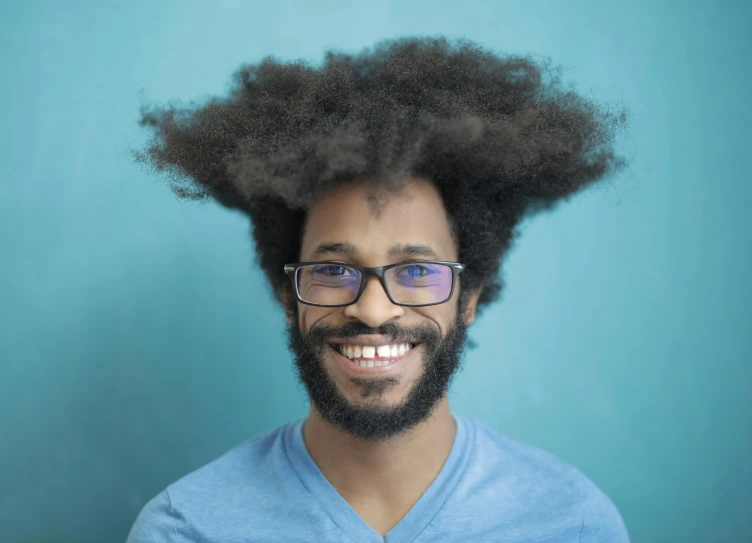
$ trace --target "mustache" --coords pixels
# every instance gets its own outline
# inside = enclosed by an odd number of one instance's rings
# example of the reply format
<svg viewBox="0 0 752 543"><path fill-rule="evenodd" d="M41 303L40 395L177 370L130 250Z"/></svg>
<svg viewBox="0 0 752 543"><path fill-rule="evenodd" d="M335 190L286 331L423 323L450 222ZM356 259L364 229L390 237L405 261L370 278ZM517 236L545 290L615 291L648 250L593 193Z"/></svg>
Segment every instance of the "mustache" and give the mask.
<svg viewBox="0 0 752 543"><path fill-rule="evenodd" d="M427 323L423 323L412 326L401 326L394 323L387 323L376 328L371 327L361 322L353 322L340 326L334 326L326 323L314 326L305 336L306 342L310 344L322 344L332 338L340 339L362 335L382 335L389 338L389 343L428 343L429 347L437 345L441 338L439 329Z"/></svg>

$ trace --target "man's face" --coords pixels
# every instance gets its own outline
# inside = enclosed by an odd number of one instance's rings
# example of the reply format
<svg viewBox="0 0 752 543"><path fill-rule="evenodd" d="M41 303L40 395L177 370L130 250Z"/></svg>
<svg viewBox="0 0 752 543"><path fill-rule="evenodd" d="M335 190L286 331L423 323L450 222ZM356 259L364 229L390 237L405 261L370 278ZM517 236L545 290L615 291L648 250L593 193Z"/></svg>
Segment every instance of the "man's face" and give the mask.
<svg viewBox="0 0 752 543"><path fill-rule="evenodd" d="M369 277L358 302L344 307L319 307L297 303L297 323L290 323L289 338L300 380L306 387L313 404L322 417L351 435L370 440L383 440L401 433L426 420L445 394L451 378L459 367L465 340L465 326L473 320L477 296L471 296L463 317L458 314L460 286L459 275L454 294L446 303L421 307L406 307L392 304L377 277ZM376 215L368 200L368 189L363 183L352 182L339 185L316 201L309 210L301 247L300 261L332 261L371 267L416 260L457 261L457 252L440 195L429 181L413 178L400 192L391 193ZM365 356L365 347L381 347L374 359L390 358L388 366L362 368L336 349L337 344L351 345L357 361L358 345ZM385 355L384 345L407 344L410 348L403 354L398 350ZM322 252L322 246L341 245Z"/></svg>

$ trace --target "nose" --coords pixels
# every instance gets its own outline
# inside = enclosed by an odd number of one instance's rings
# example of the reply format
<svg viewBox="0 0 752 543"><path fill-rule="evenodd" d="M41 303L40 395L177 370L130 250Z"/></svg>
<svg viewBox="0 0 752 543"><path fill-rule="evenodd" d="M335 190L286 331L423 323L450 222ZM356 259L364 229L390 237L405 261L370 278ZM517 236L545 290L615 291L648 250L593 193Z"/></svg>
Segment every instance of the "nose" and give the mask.
<svg viewBox="0 0 752 543"><path fill-rule="evenodd" d="M392 303L389 299L378 277L369 277L366 281L363 291L357 302L345 307L345 315L359 320L373 328L376 328L387 322L404 314L404 307Z"/></svg>

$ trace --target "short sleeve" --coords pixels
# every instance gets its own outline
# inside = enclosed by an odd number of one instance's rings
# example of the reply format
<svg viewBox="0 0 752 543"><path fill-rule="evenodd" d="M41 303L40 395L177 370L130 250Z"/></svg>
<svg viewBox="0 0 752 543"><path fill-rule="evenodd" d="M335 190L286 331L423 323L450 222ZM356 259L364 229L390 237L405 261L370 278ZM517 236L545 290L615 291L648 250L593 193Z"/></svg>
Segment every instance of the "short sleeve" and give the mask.
<svg viewBox="0 0 752 543"><path fill-rule="evenodd" d="M583 504L583 516L579 543L629 543L628 532L621 516L616 507L608 497L591 481L584 476L582 480Z"/></svg>
<svg viewBox="0 0 752 543"><path fill-rule="evenodd" d="M184 522L182 516L173 509L167 488L153 498L142 508L131 529L126 543L188 543L191 541L183 536L184 531L183 526Z"/></svg>

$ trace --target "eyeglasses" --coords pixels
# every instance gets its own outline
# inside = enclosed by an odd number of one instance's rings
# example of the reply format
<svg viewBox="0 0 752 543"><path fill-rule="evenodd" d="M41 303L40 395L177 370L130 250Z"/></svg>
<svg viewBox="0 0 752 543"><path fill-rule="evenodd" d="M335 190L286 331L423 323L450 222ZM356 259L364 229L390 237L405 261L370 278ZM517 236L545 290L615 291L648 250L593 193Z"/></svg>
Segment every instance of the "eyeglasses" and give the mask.
<svg viewBox="0 0 752 543"><path fill-rule="evenodd" d="M367 277L372 275L378 277L389 299L393 304L412 307L436 305L447 302L452 296L458 274L464 270L464 264L452 262L422 260L405 262L378 267L365 267L337 262L303 262L284 265L284 272L291 277L296 298L302 303L315 306L328 307L348 306L358 301L365 286Z"/></svg>

